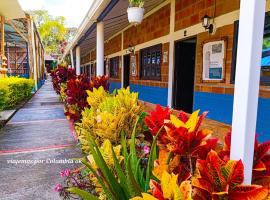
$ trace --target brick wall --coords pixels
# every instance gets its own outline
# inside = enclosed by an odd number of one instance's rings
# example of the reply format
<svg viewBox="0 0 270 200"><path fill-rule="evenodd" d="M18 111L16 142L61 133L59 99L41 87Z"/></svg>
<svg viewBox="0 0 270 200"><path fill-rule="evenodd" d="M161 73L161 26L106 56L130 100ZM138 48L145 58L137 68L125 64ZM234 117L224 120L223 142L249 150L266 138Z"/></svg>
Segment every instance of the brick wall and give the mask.
<svg viewBox="0 0 270 200"><path fill-rule="evenodd" d="M124 49L128 48L129 45L134 46L163 36L169 34L170 27L170 4L168 4L160 9L156 12L144 19L140 25L131 27L125 31L124 32Z"/></svg>
<svg viewBox="0 0 270 200"><path fill-rule="evenodd" d="M135 84L143 85L148 86L153 86L165 88L168 87L168 74L169 62L167 57L167 63L163 63L163 54L166 50L167 51L169 56L169 43L165 43L163 45L162 43L162 48L161 67L161 81L149 80L140 80L140 52L138 51L136 52L137 68L137 75L135 76L131 76L130 74L130 83Z"/></svg>
<svg viewBox="0 0 270 200"><path fill-rule="evenodd" d="M197 35L196 59L195 78L195 91L209 92L220 93L227 93L231 92L231 90L227 90L225 89L232 85L230 84L231 76L231 66L232 54L233 42L234 28L234 24L232 24L217 29L215 34L211 36L208 32L204 32ZM203 61L202 57L203 43L221 39L224 39L222 38L226 39L227 48L226 49L225 68L225 72L224 81L202 81Z"/></svg>
<svg viewBox="0 0 270 200"><path fill-rule="evenodd" d="M211 17L216 17L230 12L236 10L238 10L240 6L240 0L181 0L176 0L175 11L175 31L180 30L199 23L201 22L201 18L206 14ZM215 5L215 1L216 1L216 7Z"/></svg>
<svg viewBox="0 0 270 200"><path fill-rule="evenodd" d="M107 42L106 42L104 46L105 56L121 51L121 48L122 36L123 35L119 34L113 38Z"/></svg>

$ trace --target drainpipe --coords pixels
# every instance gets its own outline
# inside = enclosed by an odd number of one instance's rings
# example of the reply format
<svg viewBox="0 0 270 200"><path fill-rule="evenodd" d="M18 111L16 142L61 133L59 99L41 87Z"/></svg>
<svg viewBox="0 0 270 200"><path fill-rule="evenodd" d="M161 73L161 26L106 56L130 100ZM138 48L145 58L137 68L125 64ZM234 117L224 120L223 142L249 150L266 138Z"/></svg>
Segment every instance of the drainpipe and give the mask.
<svg viewBox="0 0 270 200"><path fill-rule="evenodd" d="M97 25L97 40L96 57L97 75L97 76L101 76L104 75L104 23L102 22L98 22Z"/></svg>

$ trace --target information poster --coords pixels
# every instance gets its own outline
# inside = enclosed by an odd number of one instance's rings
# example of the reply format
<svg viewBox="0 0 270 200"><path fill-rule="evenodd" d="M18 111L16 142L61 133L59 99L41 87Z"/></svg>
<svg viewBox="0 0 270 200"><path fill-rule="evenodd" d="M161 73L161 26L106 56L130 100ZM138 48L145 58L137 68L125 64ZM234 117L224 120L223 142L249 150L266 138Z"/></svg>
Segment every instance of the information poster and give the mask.
<svg viewBox="0 0 270 200"><path fill-rule="evenodd" d="M130 63L131 69L131 74L132 76L136 76L137 74L137 70L136 59L136 55L131 55Z"/></svg>
<svg viewBox="0 0 270 200"><path fill-rule="evenodd" d="M223 69L224 67L224 60L225 44L224 40L220 40L222 41L217 41L205 43L203 46L203 80L222 80L224 71Z"/></svg>

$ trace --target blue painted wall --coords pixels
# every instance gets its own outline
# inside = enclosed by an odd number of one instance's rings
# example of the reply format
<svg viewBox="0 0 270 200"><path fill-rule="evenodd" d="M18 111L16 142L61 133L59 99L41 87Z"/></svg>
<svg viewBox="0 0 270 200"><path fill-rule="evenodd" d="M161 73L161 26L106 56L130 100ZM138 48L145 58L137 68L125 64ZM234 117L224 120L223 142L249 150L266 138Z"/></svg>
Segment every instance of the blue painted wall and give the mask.
<svg viewBox="0 0 270 200"><path fill-rule="evenodd" d="M139 92L139 99L145 101L150 102L155 104L159 104L163 106L165 106L167 105L168 89L166 88L156 87L152 86L148 86L135 84L131 84L130 87L131 91L138 92Z"/></svg>
<svg viewBox="0 0 270 200"><path fill-rule="evenodd" d="M116 89L122 88L121 87L121 83L119 82L115 82L109 81L110 84L109 89L110 94L111 93Z"/></svg>
<svg viewBox="0 0 270 200"><path fill-rule="evenodd" d="M194 107L193 105L194 110L200 109L202 111L209 111L208 115L207 117L211 119L219 121L224 123L231 124L232 122L233 99L233 95L219 94L210 93L202 92L195 92L194 97ZM270 140L270 99L259 98L258 114L257 121L257 130L256 130L259 135L259 140L262 142L268 140Z"/></svg>

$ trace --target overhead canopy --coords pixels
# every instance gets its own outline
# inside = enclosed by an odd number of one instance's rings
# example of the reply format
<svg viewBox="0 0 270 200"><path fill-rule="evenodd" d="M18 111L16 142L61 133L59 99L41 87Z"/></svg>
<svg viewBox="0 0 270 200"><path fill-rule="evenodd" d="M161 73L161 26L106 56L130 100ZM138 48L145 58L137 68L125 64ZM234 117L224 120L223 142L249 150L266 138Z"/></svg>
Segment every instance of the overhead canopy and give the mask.
<svg viewBox="0 0 270 200"><path fill-rule="evenodd" d="M18 1L19 0L1 0L0 3L0 15L3 16L8 19L13 19L24 18L25 16L25 14L20 5Z"/></svg>
<svg viewBox="0 0 270 200"><path fill-rule="evenodd" d="M10 20L6 21L5 26L5 42L9 44L8 46L12 46L12 44L16 44L18 46L25 47L27 42L27 36L28 32L27 27L27 23L26 19L19 19L15 20Z"/></svg>
<svg viewBox="0 0 270 200"><path fill-rule="evenodd" d="M81 55L83 56L90 52L88 50L94 49L96 45L96 23L94 22L100 21L104 21L104 37L105 41L107 40L115 34L127 27L129 24L127 14L127 9L129 5L128 0L96 0L94 4L93 4L84 20L85 22L82 23L78 30L82 29L81 31L77 31L77 33L73 40L67 47L63 56L64 57L70 53L70 49L72 49L77 45L81 47ZM145 14L146 14L154 8L166 0L146 0L144 4ZM75 52L73 50L73 55ZM87 26L84 24L88 24Z"/></svg>

